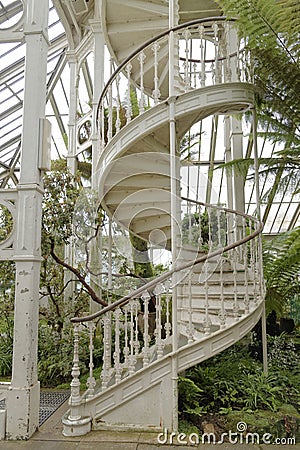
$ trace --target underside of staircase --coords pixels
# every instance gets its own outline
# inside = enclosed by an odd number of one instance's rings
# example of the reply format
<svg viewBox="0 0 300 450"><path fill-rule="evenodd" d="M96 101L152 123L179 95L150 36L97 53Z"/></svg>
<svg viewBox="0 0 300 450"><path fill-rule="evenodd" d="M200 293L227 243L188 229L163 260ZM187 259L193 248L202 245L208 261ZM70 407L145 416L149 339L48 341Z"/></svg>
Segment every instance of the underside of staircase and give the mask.
<svg viewBox="0 0 300 450"><path fill-rule="evenodd" d="M138 281L131 290L124 284L123 293L116 302L89 316L74 319L74 354L71 389L70 408L63 420L65 436L80 435L105 426L123 426L137 428L165 428L177 430L177 376L183 371L219 353L245 336L254 326L262 315L264 306L264 289L260 237L263 226L258 219L223 205L214 205L181 196L180 155L180 141L193 126L209 116L236 117L254 108L255 90L252 82L250 60L243 43L239 42L233 23L225 20L214 1L206 0L179 0L171 10L165 0L141 1L103 0L101 14L104 35L116 69L102 93L98 105L99 149L96 172L99 202L112 223L123 230L122 239L116 235L111 237L114 254L122 253L124 237L130 242L130 236L136 236L152 248L171 254L172 265L159 276ZM90 342L90 374L85 393L81 389L79 378L79 335L88 330ZM93 339L95 327L100 327L103 338L102 372L99 381L93 377ZM147 249L141 257L148 262L149 254ZM113 284L107 288L114 290Z"/></svg>

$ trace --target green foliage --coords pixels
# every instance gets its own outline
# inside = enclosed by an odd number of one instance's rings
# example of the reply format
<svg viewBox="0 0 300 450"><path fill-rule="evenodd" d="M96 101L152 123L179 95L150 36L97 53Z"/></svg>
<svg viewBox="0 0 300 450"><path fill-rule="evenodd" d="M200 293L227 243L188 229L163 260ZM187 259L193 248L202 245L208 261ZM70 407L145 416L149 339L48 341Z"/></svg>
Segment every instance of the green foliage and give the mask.
<svg viewBox="0 0 300 450"><path fill-rule="evenodd" d="M42 222L42 233L43 253L47 255L49 252L49 240L54 240L57 245L67 244L73 232L72 224L74 208L79 194L79 189L77 184L80 178L72 175L66 165L66 160L57 160L52 163L52 170L44 176L44 187L45 191L43 199Z"/></svg>
<svg viewBox="0 0 300 450"><path fill-rule="evenodd" d="M257 105L259 121L265 136L270 141L282 147L273 157L260 160L260 174L270 173L279 175L274 187L268 193L272 202L275 190L287 188L294 192L298 190L299 173L300 131L300 102L299 98L300 82L299 72L300 68L300 47L299 43L300 25L300 4L298 0L217 0L228 18L237 18L236 26L247 47L251 50L251 56L255 72L255 83L257 87ZM249 158L247 161L241 160L230 163L245 173L252 162Z"/></svg>
<svg viewBox="0 0 300 450"><path fill-rule="evenodd" d="M13 328L14 324L13 317L13 306L14 302L12 292L8 291L0 294L0 377L6 376L11 374L12 366L13 337Z"/></svg>
<svg viewBox="0 0 300 450"><path fill-rule="evenodd" d="M38 371L39 379L44 386L56 386L63 383L71 381L72 357L74 348L73 345L73 331L72 327L65 327L63 334L57 332L45 324L41 323L39 330L38 365ZM87 374L89 367L89 337L88 333L80 333L79 347L80 351L79 358L81 375ZM95 348L94 353L97 363L101 362L99 355L102 354L102 340L98 337L94 343Z"/></svg>
<svg viewBox="0 0 300 450"><path fill-rule="evenodd" d="M251 357L245 344L238 343L216 356L186 371L179 381L179 407L181 419L197 425L199 417L209 414L230 414L235 411L240 411L241 417L244 412L250 412L263 410L275 412L284 405L289 404L299 408L300 390L299 356L293 341L296 337L290 338L282 336L275 338L270 338L268 347L269 357L269 375L264 375L261 363Z"/></svg>
<svg viewBox="0 0 300 450"><path fill-rule="evenodd" d="M291 300L299 299L300 291L299 279L300 263L300 228L296 228L290 232L283 233L273 240L269 242L264 242L263 251L264 277L266 281L266 310L268 315L273 310L281 317L288 313Z"/></svg>
<svg viewBox="0 0 300 450"><path fill-rule="evenodd" d="M6 206L2 205L0 205L0 242L6 240L9 236L13 228L13 219L12 215Z"/></svg>
<svg viewBox="0 0 300 450"><path fill-rule="evenodd" d="M186 213L182 220L182 240L183 244L190 244L201 250L207 251L209 247L209 244L217 246L219 245L219 237L223 246L226 246L226 236L227 224L225 214L221 211L214 209L208 212L206 208L203 213L199 214L198 212L187 214Z"/></svg>

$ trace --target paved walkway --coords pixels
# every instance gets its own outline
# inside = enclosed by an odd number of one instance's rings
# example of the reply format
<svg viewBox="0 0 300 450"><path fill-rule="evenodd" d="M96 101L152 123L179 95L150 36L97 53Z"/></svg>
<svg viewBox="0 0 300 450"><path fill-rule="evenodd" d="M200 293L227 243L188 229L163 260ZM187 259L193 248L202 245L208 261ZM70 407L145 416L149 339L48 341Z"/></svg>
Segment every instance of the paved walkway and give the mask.
<svg viewBox="0 0 300 450"><path fill-rule="evenodd" d="M300 450L300 443L295 445L264 445L236 444L237 445L224 444L216 446L212 444L200 444L197 446L178 445L168 443L164 444L159 444L157 438L157 433L148 432L108 431L94 431L85 436L76 438L67 438L62 435L62 430L61 417L68 407L66 402L41 426L39 431L28 441L0 441L0 450L159 450L157 449L166 450L174 449L178 450L198 448L204 450L212 450L216 447L222 450L276 450Z"/></svg>

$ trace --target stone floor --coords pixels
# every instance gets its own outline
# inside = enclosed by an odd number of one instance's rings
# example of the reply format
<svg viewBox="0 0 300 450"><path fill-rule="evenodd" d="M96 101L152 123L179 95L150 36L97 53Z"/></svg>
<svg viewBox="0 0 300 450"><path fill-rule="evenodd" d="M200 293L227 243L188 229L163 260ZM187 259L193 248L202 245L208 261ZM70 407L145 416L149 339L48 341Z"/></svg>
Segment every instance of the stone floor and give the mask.
<svg viewBox="0 0 300 450"><path fill-rule="evenodd" d="M40 428L38 432L28 441L0 441L0 450L85 450L168 450L172 449L181 450L188 448L196 448L206 450L211 450L217 445L211 444L200 444L195 446L181 445L176 444L170 445L170 436L168 436L168 442L164 444L158 442L158 437L157 433L150 432L130 431L94 431L85 436L76 438L64 437L62 434L61 418L68 406L66 401ZM267 445L237 444L233 445L224 443L216 446L222 450L245 450L248 448L252 450L264 450L276 448L278 450L300 450L300 443L295 445ZM163 435L160 439L163 440Z"/></svg>

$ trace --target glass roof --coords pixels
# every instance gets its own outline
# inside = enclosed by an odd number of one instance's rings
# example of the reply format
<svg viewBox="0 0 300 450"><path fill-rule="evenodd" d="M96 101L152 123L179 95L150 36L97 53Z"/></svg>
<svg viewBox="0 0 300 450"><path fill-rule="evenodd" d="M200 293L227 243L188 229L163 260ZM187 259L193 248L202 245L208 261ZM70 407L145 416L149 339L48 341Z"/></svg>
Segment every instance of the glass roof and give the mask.
<svg viewBox="0 0 300 450"><path fill-rule="evenodd" d="M15 187L18 182L21 141L24 78L24 66L25 44L18 42L0 42L0 49L0 188ZM49 34L50 44L48 56L46 117L52 122L52 158L66 157L67 149L69 98L69 67L67 62L66 51L68 47L65 31L51 0L49 0ZM197 131L202 133L201 143L190 159L197 169L197 173L192 173L191 169L183 168L187 182L186 193L197 191L200 186L202 191L206 193L206 200L216 203L224 203L226 192L226 175L223 169L209 171L224 162L224 151L222 131L222 126L217 127L218 136L212 149L212 135L215 128L215 118L205 119ZM300 194L292 195L292 190L289 186L271 194L268 200L264 200L266 195L279 180L275 175L269 175L261 179L262 215L265 225L264 233L273 235L281 231L285 231L300 225L300 209L299 204ZM86 59L80 79L80 100L79 107L80 113L85 114L90 109L93 67L93 57ZM18 22L22 15L22 0L0 0L0 29L5 30ZM252 214L256 208L254 183L247 179L245 191L246 212ZM271 156L277 150L262 138L259 138L259 150L260 156L265 157ZM249 130L245 130L244 139L244 155L246 155L249 142ZM223 121L222 116L218 118L219 125ZM210 190L208 179L212 182ZM287 176L284 172L281 177Z"/></svg>

